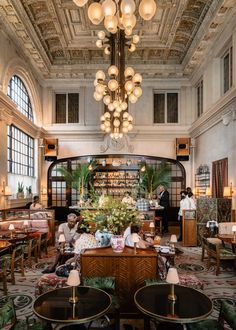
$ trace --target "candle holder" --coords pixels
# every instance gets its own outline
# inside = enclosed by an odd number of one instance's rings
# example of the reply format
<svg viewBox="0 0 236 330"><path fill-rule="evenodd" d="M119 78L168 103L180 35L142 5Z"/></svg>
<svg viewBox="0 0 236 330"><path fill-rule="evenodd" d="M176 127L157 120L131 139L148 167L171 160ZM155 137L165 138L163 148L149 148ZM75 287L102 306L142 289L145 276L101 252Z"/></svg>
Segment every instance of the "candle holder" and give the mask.
<svg viewBox="0 0 236 330"><path fill-rule="evenodd" d="M174 284L178 284L179 282L179 278L178 273L176 268L170 267L167 274L166 281L168 283L170 283L171 290L168 296L168 299L171 301L175 301L177 300L177 296L175 295L174 288Z"/></svg>
<svg viewBox="0 0 236 330"><path fill-rule="evenodd" d="M66 283L70 286L72 287L72 295L73 296L69 297L69 302L74 304L78 302L78 296L76 295L76 291L77 287L80 283L80 279L79 272L76 270L71 270L69 274L69 275L68 279Z"/></svg>
<svg viewBox="0 0 236 330"><path fill-rule="evenodd" d="M137 254L137 243L138 243L140 238L138 234L136 233L132 233L131 238L131 239L134 244L134 254Z"/></svg>

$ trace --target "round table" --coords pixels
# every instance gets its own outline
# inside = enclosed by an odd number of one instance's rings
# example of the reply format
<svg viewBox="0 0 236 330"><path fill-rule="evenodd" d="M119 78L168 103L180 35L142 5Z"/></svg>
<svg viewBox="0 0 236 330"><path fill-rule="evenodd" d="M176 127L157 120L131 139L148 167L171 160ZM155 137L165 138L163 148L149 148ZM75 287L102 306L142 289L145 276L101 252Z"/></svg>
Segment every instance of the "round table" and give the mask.
<svg viewBox="0 0 236 330"><path fill-rule="evenodd" d="M186 323L191 323L206 318L212 311L213 306L211 300L203 293L195 289L189 287L178 285L174 285L174 289L177 300L174 302L169 300L168 298L171 288L170 284L155 284L143 287L136 291L134 298L135 303L138 309L145 314L162 322L179 323L183 324Z"/></svg>
<svg viewBox="0 0 236 330"><path fill-rule="evenodd" d="M69 299L72 295L72 288L70 287L59 288L45 293L39 296L35 301L33 306L33 310L36 315L40 318L48 322L69 324L67 323L81 324L89 322L99 318L105 314L109 309L111 305L111 299L109 295L103 290L87 286L78 286L76 292L77 297L78 295L78 302L74 304L69 302Z"/></svg>

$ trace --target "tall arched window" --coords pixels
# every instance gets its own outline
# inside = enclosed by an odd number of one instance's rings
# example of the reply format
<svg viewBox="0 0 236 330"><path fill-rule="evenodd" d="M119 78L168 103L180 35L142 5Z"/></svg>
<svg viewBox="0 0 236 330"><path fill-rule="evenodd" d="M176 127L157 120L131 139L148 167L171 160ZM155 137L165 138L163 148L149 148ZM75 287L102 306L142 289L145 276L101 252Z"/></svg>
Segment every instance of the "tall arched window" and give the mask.
<svg viewBox="0 0 236 330"><path fill-rule="evenodd" d="M32 108L28 92L22 80L16 75L14 75L11 79L8 86L8 96L16 103L18 110L30 120L33 121L33 115Z"/></svg>

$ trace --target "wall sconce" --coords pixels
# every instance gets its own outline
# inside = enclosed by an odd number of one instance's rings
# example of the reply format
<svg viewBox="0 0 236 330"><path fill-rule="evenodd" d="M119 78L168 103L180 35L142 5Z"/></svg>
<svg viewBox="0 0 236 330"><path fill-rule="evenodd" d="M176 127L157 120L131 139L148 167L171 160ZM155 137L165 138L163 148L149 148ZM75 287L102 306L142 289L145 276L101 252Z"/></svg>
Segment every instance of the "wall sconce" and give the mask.
<svg viewBox="0 0 236 330"><path fill-rule="evenodd" d="M3 180L2 189L2 195L7 197L12 195L12 192L10 187L6 185L4 181Z"/></svg>
<svg viewBox="0 0 236 330"><path fill-rule="evenodd" d="M45 188L43 187L41 191L41 195L45 196L46 194L47 196L47 188Z"/></svg>
<svg viewBox="0 0 236 330"><path fill-rule="evenodd" d="M212 195L211 188L209 187L207 187L205 193L206 198L207 197L211 197Z"/></svg>
<svg viewBox="0 0 236 330"><path fill-rule="evenodd" d="M230 198L232 198L233 193L234 193L232 185L232 181L230 184L230 186L224 187L223 193L223 197Z"/></svg>
<svg viewBox="0 0 236 330"><path fill-rule="evenodd" d="M174 292L174 284L178 284L179 282L179 278L178 273L176 268L172 267L170 267L167 274L166 281L166 282L171 284L171 291L169 295L168 294L168 299L172 301L176 301L177 299L177 297Z"/></svg>
<svg viewBox="0 0 236 330"><path fill-rule="evenodd" d="M199 189L196 187L194 187L192 191L194 196L197 197L199 194Z"/></svg>
<svg viewBox="0 0 236 330"><path fill-rule="evenodd" d="M72 295L69 299L69 302L74 304L78 302L78 296L76 296L76 288L79 284L80 286L80 278L78 270L74 270L76 269L70 271L68 279L66 283L70 286L72 287Z"/></svg>
<svg viewBox="0 0 236 330"><path fill-rule="evenodd" d="M235 243L236 243L236 225L234 225L232 226L233 238L232 242Z"/></svg>

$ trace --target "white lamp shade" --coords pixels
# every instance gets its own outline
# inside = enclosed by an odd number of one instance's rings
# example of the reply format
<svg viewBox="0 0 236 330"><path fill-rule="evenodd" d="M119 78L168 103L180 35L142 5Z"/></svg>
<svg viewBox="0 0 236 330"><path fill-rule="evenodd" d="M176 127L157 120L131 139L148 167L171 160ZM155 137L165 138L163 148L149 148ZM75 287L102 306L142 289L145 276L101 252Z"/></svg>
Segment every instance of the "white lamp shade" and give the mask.
<svg viewBox="0 0 236 330"><path fill-rule="evenodd" d="M232 228L232 232L236 232L236 225L233 225Z"/></svg>
<svg viewBox="0 0 236 330"><path fill-rule="evenodd" d="M111 0L105 0L102 4L102 6L103 12L105 16L114 16L116 12L116 4Z"/></svg>
<svg viewBox="0 0 236 330"><path fill-rule="evenodd" d="M176 243L177 241L177 236L174 234L172 234L170 238L170 242L172 243Z"/></svg>
<svg viewBox="0 0 236 330"><path fill-rule="evenodd" d="M28 220L25 220L23 223L24 226L28 226L29 224Z"/></svg>
<svg viewBox="0 0 236 330"><path fill-rule="evenodd" d="M224 187L223 196L226 197L231 197L232 196L231 187Z"/></svg>
<svg viewBox="0 0 236 330"><path fill-rule="evenodd" d="M10 224L8 228L10 230L14 230L15 229L14 224Z"/></svg>
<svg viewBox="0 0 236 330"><path fill-rule="evenodd" d="M151 228L155 228L155 226L154 222L150 222L149 227Z"/></svg>
<svg viewBox="0 0 236 330"><path fill-rule="evenodd" d="M132 233L131 235L131 239L133 243L138 243L140 239L139 235L136 233Z"/></svg>
<svg viewBox="0 0 236 330"><path fill-rule="evenodd" d="M12 194L11 188L9 186L5 186L4 192L4 196L11 196Z"/></svg>
<svg viewBox="0 0 236 330"><path fill-rule="evenodd" d="M59 243L64 243L66 241L65 236L64 234L60 234L58 240Z"/></svg>
<svg viewBox="0 0 236 330"><path fill-rule="evenodd" d="M81 281L80 283L80 278L78 270L71 270L69 274L69 276L66 283L70 286L76 286L80 285Z"/></svg>
<svg viewBox="0 0 236 330"><path fill-rule="evenodd" d="M207 187L205 193L206 196L211 196L212 195L211 190L211 188L209 187Z"/></svg>
<svg viewBox="0 0 236 330"><path fill-rule="evenodd" d="M170 267L167 274L166 281L167 282L173 284L178 284L179 282L179 278L178 273L176 268L172 267Z"/></svg>
<svg viewBox="0 0 236 330"><path fill-rule="evenodd" d="M129 14L129 15L134 13L136 7L135 4L134 0L123 0L121 3L121 10L122 14Z"/></svg>

